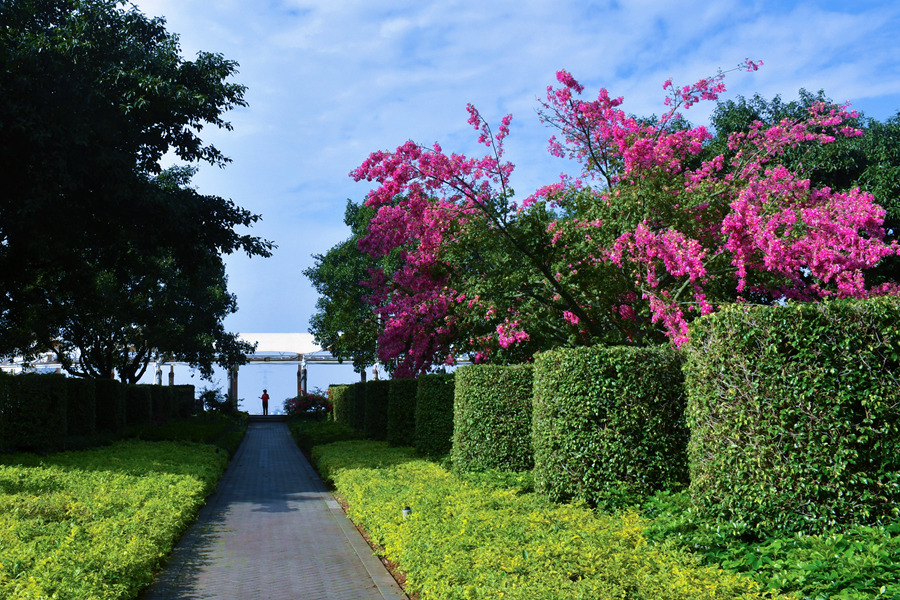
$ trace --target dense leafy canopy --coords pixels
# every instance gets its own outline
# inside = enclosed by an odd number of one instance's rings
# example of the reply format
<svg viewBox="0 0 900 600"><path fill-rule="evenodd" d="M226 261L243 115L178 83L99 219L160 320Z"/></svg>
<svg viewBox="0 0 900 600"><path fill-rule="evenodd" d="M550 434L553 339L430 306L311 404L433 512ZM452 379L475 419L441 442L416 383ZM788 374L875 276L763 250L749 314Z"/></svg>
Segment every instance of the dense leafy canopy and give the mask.
<svg viewBox="0 0 900 600"><path fill-rule="evenodd" d="M268 256L272 243L236 231L260 218L220 197L200 195L188 185L193 169L181 167L162 174L161 159L168 153L184 161L224 165L228 160L216 147L203 143L198 134L205 124L230 129L223 113L244 105L244 86L229 82L238 65L216 54L201 53L191 62L180 57L177 36L166 31L163 19L152 19L113 0L13 0L0 5L0 174L5 189L0 198L0 354L27 354L47 348L54 339L58 348L80 350L79 374L109 377L115 368L124 379L134 379L155 352L191 362L209 372L213 356L220 362L240 360L235 338L221 327L222 319L237 308L233 297L227 293L221 255L241 250L251 255Z"/></svg>
<svg viewBox="0 0 900 600"><path fill-rule="evenodd" d="M337 332L378 317L377 357L402 377L466 356L478 362L528 362L536 352L555 347L603 344L684 343L689 321L731 302L758 304L896 293L899 279L897 241L900 230L900 115L881 124L833 103L823 95L801 91L797 101L740 98L718 103L709 128L692 126L679 112L703 100L716 100L724 90L724 72L681 88L667 80L664 116L638 119L622 110L623 101L602 90L593 102L580 99L584 89L567 71L558 72L559 87L549 87L539 110L542 121L557 132L548 143L551 154L579 162L582 172L578 178L564 176L518 203L511 188L512 164L504 159L504 141L510 130L511 116L504 117L496 133L471 105L468 120L489 152L481 158L445 153L439 144L428 147L409 141L392 152L375 151L350 176L375 183L364 204L371 211L364 230L328 254L344 263L356 260L371 272L362 282L369 292L353 296L353 320L324 298L314 319ZM363 344L346 343L341 352L371 357L371 337ZM335 275L318 270L320 293ZM346 285L363 276L362 268L343 281ZM754 71L760 64L747 60L739 68Z"/></svg>

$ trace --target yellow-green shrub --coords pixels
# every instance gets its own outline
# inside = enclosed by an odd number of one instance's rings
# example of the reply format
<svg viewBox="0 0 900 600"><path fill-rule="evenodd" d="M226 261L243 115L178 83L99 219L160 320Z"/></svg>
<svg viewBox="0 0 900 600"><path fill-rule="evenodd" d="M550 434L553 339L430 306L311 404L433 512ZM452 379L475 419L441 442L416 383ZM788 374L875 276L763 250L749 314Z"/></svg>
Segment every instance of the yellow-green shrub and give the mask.
<svg viewBox="0 0 900 600"><path fill-rule="evenodd" d="M422 600L438 599L507 598L527 600L641 598L657 600L758 598L767 597L751 579L698 565L695 559L664 546L650 545L642 535L646 523L634 513L599 517L584 507L554 504L536 495L482 487L463 481L432 462L414 459L409 449L388 448L386 444L374 442L343 442L314 448L313 456L320 470L349 502L349 516L364 529L406 575L408 590L416 592ZM408 518L403 517L403 507L412 509Z"/></svg>
<svg viewBox="0 0 900 600"><path fill-rule="evenodd" d="M140 589L148 584L184 528L191 522L226 466L227 456L213 447L187 443L130 441L88 451L63 453L41 457L34 455L6 455L0 461L0 599L11 600L49 598L117 600L135 597Z"/></svg>

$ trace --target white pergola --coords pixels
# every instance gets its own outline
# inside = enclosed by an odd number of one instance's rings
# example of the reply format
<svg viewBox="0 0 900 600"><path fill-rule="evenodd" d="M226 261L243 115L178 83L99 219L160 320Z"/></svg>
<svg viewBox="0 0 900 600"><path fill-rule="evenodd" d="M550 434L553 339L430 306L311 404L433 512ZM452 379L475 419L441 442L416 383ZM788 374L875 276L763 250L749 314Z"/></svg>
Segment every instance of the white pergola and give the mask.
<svg viewBox="0 0 900 600"><path fill-rule="evenodd" d="M268 363L297 364L297 391L298 395L307 391L307 367L309 363L328 364L339 364L338 360L333 357L329 351L323 349L315 343L313 335L308 333L240 333L238 339L256 345L255 353L247 356L249 364ZM236 403L238 396L238 377L239 367L234 367L228 370L228 388L231 401Z"/></svg>

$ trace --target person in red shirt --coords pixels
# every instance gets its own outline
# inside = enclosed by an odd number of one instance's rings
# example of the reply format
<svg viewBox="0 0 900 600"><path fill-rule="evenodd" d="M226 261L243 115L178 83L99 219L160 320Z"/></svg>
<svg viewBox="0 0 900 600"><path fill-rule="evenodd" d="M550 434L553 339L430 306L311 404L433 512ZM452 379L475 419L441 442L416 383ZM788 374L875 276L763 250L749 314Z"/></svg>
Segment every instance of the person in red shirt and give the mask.
<svg viewBox="0 0 900 600"><path fill-rule="evenodd" d="M263 415L268 415L268 404L269 396L264 388L263 393L260 397L262 401L262 405Z"/></svg>

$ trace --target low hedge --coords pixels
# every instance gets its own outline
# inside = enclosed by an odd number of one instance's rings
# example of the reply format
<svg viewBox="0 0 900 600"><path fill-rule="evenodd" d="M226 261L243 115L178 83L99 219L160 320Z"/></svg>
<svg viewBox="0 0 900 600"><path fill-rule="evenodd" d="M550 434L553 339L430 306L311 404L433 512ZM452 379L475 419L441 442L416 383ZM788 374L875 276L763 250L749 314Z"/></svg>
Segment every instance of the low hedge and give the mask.
<svg viewBox="0 0 900 600"><path fill-rule="evenodd" d="M500 366L496 365L474 365L461 368L456 371L454 402L454 431L451 457L454 468L460 471L481 471L489 469L497 469L507 471L527 471L534 467L534 457L532 443L532 403L533 365Z"/></svg>
<svg viewBox="0 0 900 600"><path fill-rule="evenodd" d="M393 446L415 446L415 421L416 399L418 383L416 379L410 378L390 379L387 430L387 441Z"/></svg>
<svg viewBox="0 0 900 600"><path fill-rule="evenodd" d="M290 424L291 434L298 446L304 453L309 454L314 446L342 441L355 440L360 439L361 434L348 425L329 421L295 421Z"/></svg>
<svg viewBox="0 0 900 600"><path fill-rule="evenodd" d="M416 428L415 448L421 456L437 458L449 454L452 448L453 428L454 374L428 374L418 377L415 420Z"/></svg>
<svg viewBox="0 0 900 600"><path fill-rule="evenodd" d="M389 402L390 380L374 380L365 383L362 387L364 391L365 413L364 432L367 438L383 441L387 439L387 425Z"/></svg>
<svg viewBox="0 0 900 600"><path fill-rule="evenodd" d="M357 382L350 385L347 395L351 408L351 426L357 431L361 433L365 433L366 421L366 384L363 382Z"/></svg>
<svg viewBox="0 0 900 600"><path fill-rule="evenodd" d="M892 523L900 517L900 412L897 408L900 365L900 297L884 297L863 301L840 301L772 307L732 306L698 320L692 325L685 369L689 399L691 491L698 506L718 516L732 528L755 536L780 532L818 532L852 525Z"/></svg>
<svg viewBox="0 0 900 600"><path fill-rule="evenodd" d="M655 600L746 599L776 597L761 593L758 585L747 577L727 573L716 567L700 567L692 556L646 542L643 533L647 523L634 513L598 516L586 508L553 504L538 495L476 485L463 481L432 462L415 460L410 449L392 448L381 442L342 442L314 448L313 457L319 470L349 504L348 515L405 575L406 591L424 598L503 598L527 600L650 598ZM402 516L405 507L412 509L408 517Z"/></svg>
<svg viewBox="0 0 900 600"><path fill-rule="evenodd" d="M595 347L553 350L536 356L534 378L533 439L535 454L535 487L556 500L579 499L591 504L632 502L656 490L679 486L687 482L686 448L689 434L685 422L685 399L680 353L668 345L646 348L624 347Z"/></svg>
<svg viewBox="0 0 900 600"><path fill-rule="evenodd" d="M49 449L61 448L67 436L67 392L66 379L63 375L26 373L0 376L0 448L8 450L45 451Z"/></svg>

